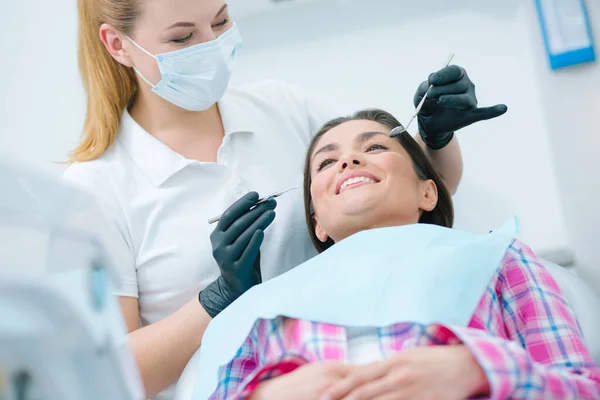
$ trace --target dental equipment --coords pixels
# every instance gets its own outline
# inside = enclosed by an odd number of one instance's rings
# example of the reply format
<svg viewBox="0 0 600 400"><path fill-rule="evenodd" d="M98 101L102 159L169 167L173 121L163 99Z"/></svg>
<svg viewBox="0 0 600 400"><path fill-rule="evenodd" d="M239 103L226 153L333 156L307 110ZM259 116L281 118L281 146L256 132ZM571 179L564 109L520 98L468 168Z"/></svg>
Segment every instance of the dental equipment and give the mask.
<svg viewBox="0 0 600 400"><path fill-rule="evenodd" d="M406 127L400 126L393 129L390 133L390 137L395 137L399 135L404 132L408 132L408 129L415 119L422 108L428 96L428 91L434 86L430 85L427 91L418 105L413 115L409 121ZM454 57L454 52L449 57L447 61L444 66L444 68L449 66Z"/></svg>
<svg viewBox="0 0 600 400"><path fill-rule="evenodd" d="M254 209L257 206L271 199L279 197L284 194L291 191L298 189L299 189L299 186L282 191L273 193L273 194L260 198L255 205L250 209ZM223 214L220 215L212 218L208 220L208 223L211 224L215 223L219 221Z"/></svg>
<svg viewBox="0 0 600 400"><path fill-rule="evenodd" d="M113 235L101 209L92 197L63 181L1 160L0 165L0 184L6 195L0 197L0 313L0 398L12 399L11 392L20 400L29 400L39 398L69 400L89 399L142 400L145 396L140 375L128 343L126 326L116 297L110 294L119 287L110 239Z"/></svg>

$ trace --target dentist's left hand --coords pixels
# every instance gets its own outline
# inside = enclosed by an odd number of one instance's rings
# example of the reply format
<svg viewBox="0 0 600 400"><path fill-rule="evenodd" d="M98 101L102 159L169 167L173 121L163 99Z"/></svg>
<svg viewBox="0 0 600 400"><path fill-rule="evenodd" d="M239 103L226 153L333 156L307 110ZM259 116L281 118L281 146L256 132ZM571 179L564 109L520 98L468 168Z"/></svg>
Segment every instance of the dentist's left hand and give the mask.
<svg viewBox="0 0 600 400"><path fill-rule="evenodd" d="M264 230L274 221L276 204L275 200L270 200L252 209L260 198L256 192L250 192L228 208L222 216L210 237L213 251L213 255L219 267L221 274L217 279L200 292L199 301L208 314L213 318L251 287L262 282L260 267L260 247L264 238Z"/></svg>

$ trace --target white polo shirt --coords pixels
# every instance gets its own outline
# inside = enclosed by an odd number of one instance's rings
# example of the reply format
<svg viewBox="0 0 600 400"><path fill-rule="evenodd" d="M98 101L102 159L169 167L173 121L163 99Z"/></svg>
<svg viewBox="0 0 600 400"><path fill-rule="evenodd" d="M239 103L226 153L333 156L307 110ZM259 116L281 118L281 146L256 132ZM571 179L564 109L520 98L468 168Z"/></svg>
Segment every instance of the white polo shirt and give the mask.
<svg viewBox="0 0 600 400"><path fill-rule="evenodd" d="M166 317L197 296L200 290L217 278L219 271L213 256L209 236L216 226L207 224L208 219L221 213L247 192L256 191L263 195L301 185L305 152L312 136L324 122L337 116L318 108L296 87L273 81L267 81L229 90L219 104L225 131L224 140L219 150L217 163L201 162L187 159L172 150L149 134L124 111L117 141L97 160L71 165L64 174L64 178L84 187L104 204L120 248L110 250L116 260L122 288L115 294L139 298L140 315L143 326L154 323ZM278 199L275 222L266 230L261 252L262 275L265 280L289 270L316 254L308 235L304 217L302 188L286 194Z"/></svg>

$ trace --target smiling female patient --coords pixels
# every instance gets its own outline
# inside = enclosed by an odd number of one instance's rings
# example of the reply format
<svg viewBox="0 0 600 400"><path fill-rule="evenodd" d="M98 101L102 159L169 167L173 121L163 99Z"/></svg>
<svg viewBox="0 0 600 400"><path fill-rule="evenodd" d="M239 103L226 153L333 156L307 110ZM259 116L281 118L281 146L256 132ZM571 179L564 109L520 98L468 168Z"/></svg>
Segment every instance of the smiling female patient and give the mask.
<svg viewBox="0 0 600 400"><path fill-rule="evenodd" d="M498 399L600 399L600 372L586 348L578 323L556 283L527 246L510 236L498 259L502 258L486 288L482 293L467 325L462 327L439 324L424 325L402 321L397 324L373 329L354 328L291 318L259 319L232 361L219 369L219 385L211 397L217 399L243 398L258 399L464 399L478 397ZM400 125L394 117L380 110L368 110L328 122L314 137L306 158L304 190L307 219L315 246L321 252L359 232L379 228L427 224L451 228L453 221L452 200L444 184L412 137L408 133L395 138L388 137L390 130Z"/></svg>

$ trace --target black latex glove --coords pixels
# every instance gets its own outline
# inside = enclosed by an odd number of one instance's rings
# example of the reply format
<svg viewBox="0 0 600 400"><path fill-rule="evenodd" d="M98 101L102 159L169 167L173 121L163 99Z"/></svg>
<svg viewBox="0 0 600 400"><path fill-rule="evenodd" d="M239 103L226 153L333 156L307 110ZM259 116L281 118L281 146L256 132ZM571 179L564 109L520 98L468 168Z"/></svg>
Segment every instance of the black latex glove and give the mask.
<svg viewBox="0 0 600 400"><path fill-rule="evenodd" d="M224 212L210 238L212 244L213 254L221 272L220 276L199 293L199 301L209 315L213 318L251 287L262 282L260 267L260 255L259 250L264 238L264 230L274 221L276 204L275 200L270 200L250 210L257 202L260 196L255 192L250 192L232 205Z"/></svg>
<svg viewBox="0 0 600 400"><path fill-rule="evenodd" d="M452 140L454 132L476 122L495 118L507 112L507 106L503 104L484 108L477 108L478 102L475 91L475 86L463 68L455 65L451 65L435 73L431 74L428 80L421 83L414 97L414 103L415 107L419 104L429 87L434 86L428 91L428 96L418 116L418 124L420 135L429 148L438 150L444 147Z"/></svg>

